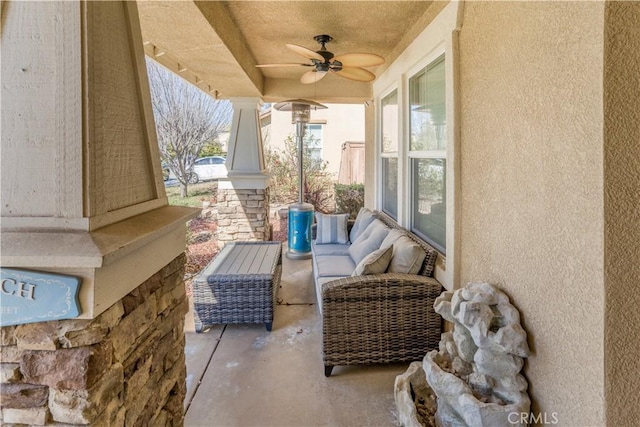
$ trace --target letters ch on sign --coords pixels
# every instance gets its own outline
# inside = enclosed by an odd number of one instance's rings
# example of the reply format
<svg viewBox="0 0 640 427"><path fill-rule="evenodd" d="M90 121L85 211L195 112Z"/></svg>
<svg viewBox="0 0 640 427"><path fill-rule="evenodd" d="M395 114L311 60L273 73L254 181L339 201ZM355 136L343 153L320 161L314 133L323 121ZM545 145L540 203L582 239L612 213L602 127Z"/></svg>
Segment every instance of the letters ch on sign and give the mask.
<svg viewBox="0 0 640 427"><path fill-rule="evenodd" d="M14 279L10 278L3 278L1 282L1 290L0 290L3 295L8 295L15 296L21 298L26 298L31 300L35 300L35 291L36 285L24 282L19 282Z"/></svg>
<svg viewBox="0 0 640 427"><path fill-rule="evenodd" d="M78 300L78 294L80 286L80 279L76 277L57 274L31 271L9 268L0 268L0 326L5 326L37 322L75 318L80 314L80 306Z"/></svg>

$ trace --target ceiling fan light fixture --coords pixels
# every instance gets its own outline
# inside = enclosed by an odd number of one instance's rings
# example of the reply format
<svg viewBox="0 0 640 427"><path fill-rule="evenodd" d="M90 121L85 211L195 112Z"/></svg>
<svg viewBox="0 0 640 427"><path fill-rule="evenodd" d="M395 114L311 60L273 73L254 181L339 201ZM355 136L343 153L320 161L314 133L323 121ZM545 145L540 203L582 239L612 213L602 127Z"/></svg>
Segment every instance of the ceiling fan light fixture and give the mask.
<svg viewBox="0 0 640 427"><path fill-rule="evenodd" d="M310 60L311 63L303 64L269 64L257 65L257 67L275 67L302 66L313 67L313 69L302 76L300 80L303 84L310 84L315 83L325 76L329 70L340 76L351 80L363 82L370 82L375 79L375 75L363 67L377 66L382 64L386 61L380 56L375 54L361 53L347 53L336 56L331 52L327 50L325 45L333 39L330 35L322 34L314 37L315 41L321 44L321 49L315 52L304 47L292 44L286 44L287 47L302 56Z"/></svg>
<svg viewBox="0 0 640 427"><path fill-rule="evenodd" d="M300 80L302 84L309 84L314 83L320 80L325 77L328 72L326 71L322 71L312 70L302 75L302 76Z"/></svg>
<svg viewBox="0 0 640 427"><path fill-rule="evenodd" d="M327 62L323 63L317 63L315 67L315 71L320 72L325 72L329 71L330 66L331 65Z"/></svg>
<svg viewBox="0 0 640 427"><path fill-rule="evenodd" d="M322 35L318 35L314 36L314 40L323 46L321 47L324 48L326 43L327 43L333 40L333 39L330 35L324 34L320 34Z"/></svg>

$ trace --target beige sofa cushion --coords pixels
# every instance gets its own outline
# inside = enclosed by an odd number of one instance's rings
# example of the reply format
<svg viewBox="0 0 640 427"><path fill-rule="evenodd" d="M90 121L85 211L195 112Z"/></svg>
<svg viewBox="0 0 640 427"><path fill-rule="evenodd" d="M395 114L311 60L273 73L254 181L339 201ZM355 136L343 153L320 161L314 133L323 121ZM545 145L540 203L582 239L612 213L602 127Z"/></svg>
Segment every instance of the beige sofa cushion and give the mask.
<svg viewBox="0 0 640 427"><path fill-rule="evenodd" d="M393 253L387 272L394 273L399 273L418 274L422 266L424 260L426 256L426 252L416 243L406 236L402 236L393 241Z"/></svg>
<svg viewBox="0 0 640 427"><path fill-rule="evenodd" d="M372 211L364 207L360 209L360 210L351 229L350 236L350 241L353 243L365 230L372 222L376 219Z"/></svg>
<svg viewBox="0 0 640 427"><path fill-rule="evenodd" d="M382 242L389 233L389 228L384 225L380 220L375 219L356 239L351 245L348 250L353 262L357 265L368 255L379 248Z"/></svg>
<svg viewBox="0 0 640 427"><path fill-rule="evenodd" d="M406 233L404 231L397 229L391 229L387 236L383 241L380 246L380 248L384 248L392 246L394 242L403 236L406 236Z"/></svg>
<svg viewBox="0 0 640 427"><path fill-rule="evenodd" d="M386 248L381 248L369 254L359 262L351 276L356 276L374 274L380 274L385 272L392 258L393 248L391 245Z"/></svg>

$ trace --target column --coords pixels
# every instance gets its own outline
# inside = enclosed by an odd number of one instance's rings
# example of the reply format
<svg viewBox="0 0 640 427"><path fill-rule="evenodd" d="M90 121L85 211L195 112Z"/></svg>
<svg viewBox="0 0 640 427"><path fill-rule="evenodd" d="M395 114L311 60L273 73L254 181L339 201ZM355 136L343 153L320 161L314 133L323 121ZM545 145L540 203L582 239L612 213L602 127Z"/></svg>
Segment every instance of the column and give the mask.
<svg viewBox="0 0 640 427"><path fill-rule="evenodd" d="M256 98L231 98L234 111L226 164L229 175L224 179L219 180L217 198L218 240L222 246L227 242L237 240L261 241L271 239L271 228L268 221L269 215L269 176L266 172L259 115L260 100Z"/></svg>
<svg viewBox="0 0 640 427"><path fill-rule="evenodd" d="M164 190L136 6L135 2L60 1L56 2L2 2L2 149L1 264L2 284L0 341L1 369L0 424L57 425L182 425L185 384L183 323L188 306L183 282L186 221L197 215L199 210L169 206Z"/></svg>

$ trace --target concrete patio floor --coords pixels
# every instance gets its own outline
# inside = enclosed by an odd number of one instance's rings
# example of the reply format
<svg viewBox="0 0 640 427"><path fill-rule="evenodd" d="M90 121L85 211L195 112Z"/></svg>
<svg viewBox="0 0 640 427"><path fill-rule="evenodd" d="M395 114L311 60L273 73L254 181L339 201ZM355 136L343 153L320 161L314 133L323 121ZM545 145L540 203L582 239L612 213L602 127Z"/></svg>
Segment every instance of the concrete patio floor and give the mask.
<svg viewBox="0 0 640 427"><path fill-rule="evenodd" d="M392 389L395 377L406 370L408 363L388 365L336 367L329 378L324 377L321 350L322 328L315 301L310 260L290 260L283 255L283 274L277 298L279 303L274 312L273 332L267 332L264 325L218 325L200 334L195 334L192 311L187 317L186 330L187 389L185 426L398 426Z"/></svg>

